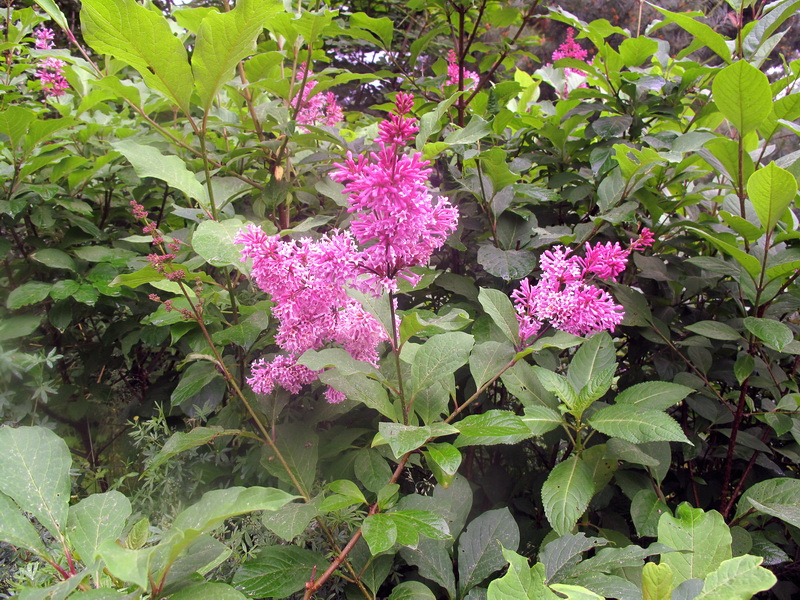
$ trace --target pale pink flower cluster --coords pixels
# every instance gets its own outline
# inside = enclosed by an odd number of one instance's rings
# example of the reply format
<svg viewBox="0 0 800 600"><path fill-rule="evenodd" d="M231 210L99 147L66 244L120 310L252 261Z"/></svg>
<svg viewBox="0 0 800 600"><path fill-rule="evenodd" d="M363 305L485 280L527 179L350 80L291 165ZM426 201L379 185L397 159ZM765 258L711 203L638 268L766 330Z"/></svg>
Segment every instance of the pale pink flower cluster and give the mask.
<svg viewBox="0 0 800 600"><path fill-rule="evenodd" d="M316 240L308 238L295 241L281 241L278 235L269 236L253 224L238 234L236 242L243 245L242 258L253 260L252 277L260 288L270 295L275 305L271 311L279 323L275 341L286 354L277 356L270 361L261 358L253 364L248 382L256 393L267 394L277 385L293 393L299 392L302 386L317 379L319 373L297 363L297 358L306 351L320 349L331 343L340 344L355 358L376 365L378 358L377 345L388 337L382 326L358 302L347 295L345 289L354 285L359 272L357 247L350 233L333 232ZM344 401L344 395L331 387L325 393L329 403Z"/></svg>
<svg viewBox="0 0 800 600"><path fill-rule="evenodd" d="M610 294L591 283L595 278L612 281L625 269L630 252L653 245L653 235L646 227L639 237L626 249L621 248L619 243L585 244L585 257L574 256L571 250L560 246L544 252L540 260L542 276L533 287L527 279L522 281L519 288L512 293L520 329L520 339L524 342L541 331L546 322L554 328L576 335L584 336L606 330L611 331L622 321L624 314L623 307L616 304Z"/></svg>
<svg viewBox="0 0 800 600"><path fill-rule="evenodd" d="M349 226L357 242L363 247L359 262L360 266L367 274L365 285L374 290L397 291L397 278L402 277L414 284L419 281L419 276L410 271L410 267L427 264L434 250L442 246L447 238L457 228L458 212L445 198L434 199L428 188L429 162L422 159L421 152L407 153L402 149L418 130L415 117L406 116L413 106L412 94L398 93L395 113L379 125L379 150L355 159L349 152L345 162L334 165L338 168L331 175L334 180L346 183L344 191L349 194L349 211L357 214Z"/></svg>
<svg viewBox="0 0 800 600"><path fill-rule="evenodd" d="M552 61L556 61L565 58L572 58L583 61L587 61L588 51L580 46L574 39L575 32L573 28L568 28L566 39L552 54ZM585 74L580 70L567 66L564 70L566 75L572 74L585 78ZM568 85L565 83L564 89L561 94L566 96L568 91ZM586 87L586 83L582 82L578 87Z"/></svg>
<svg viewBox="0 0 800 600"><path fill-rule="evenodd" d="M460 78L460 70L455 52L451 49L448 54L448 66L447 70L448 78L445 83L448 85L458 85ZM468 70L464 70L464 82L463 89L473 89L480 79L477 73Z"/></svg>
<svg viewBox="0 0 800 600"><path fill-rule="evenodd" d="M34 74L40 81L46 95L51 96L61 96L70 87L62 72L66 62L52 57L47 57L39 62L39 67ZM54 48L54 35L53 31L45 27L41 27L34 31L35 43L36 48L45 50Z"/></svg>
<svg viewBox="0 0 800 600"><path fill-rule="evenodd" d="M299 109L297 113L297 122L302 125L316 125L323 124L329 126L333 126L343 120L343 111L337 102L336 97L332 92L311 95L318 82L311 79L311 73L306 74L306 65L303 64L295 79L301 83L306 79L302 89L291 102L292 108L297 108L299 103Z"/></svg>

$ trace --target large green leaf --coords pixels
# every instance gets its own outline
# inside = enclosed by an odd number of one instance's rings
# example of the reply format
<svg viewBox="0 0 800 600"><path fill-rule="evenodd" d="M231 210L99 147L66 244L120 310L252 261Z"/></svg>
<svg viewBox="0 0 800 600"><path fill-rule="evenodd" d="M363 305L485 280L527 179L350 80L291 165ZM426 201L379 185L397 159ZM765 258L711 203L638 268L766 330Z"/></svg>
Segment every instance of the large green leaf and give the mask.
<svg viewBox="0 0 800 600"><path fill-rule="evenodd" d="M692 388L670 382L654 381L634 385L619 393L614 400L617 405L626 404L656 410L664 410L683 400L686 396L694 391Z"/></svg>
<svg viewBox="0 0 800 600"><path fill-rule="evenodd" d="M755 171L749 178L747 182L747 190L749 198L763 227L767 232L771 232L792 203L797 194L797 181L791 173L777 166L774 161Z"/></svg>
<svg viewBox="0 0 800 600"><path fill-rule="evenodd" d="M432 435L432 431L430 427L407 426L402 424L381 422L379 425L379 431L384 440L388 443L397 460L406 453L421 447Z"/></svg>
<svg viewBox="0 0 800 600"><path fill-rule="evenodd" d="M5 494L0 494L0 541L28 550L40 556L45 556L47 552L41 537L29 519L24 515L16 504Z"/></svg>
<svg viewBox="0 0 800 600"><path fill-rule="evenodd" d="M170 596L170 600L248 600L246 596L229 585L224 583L214 582L204 582L182 589L177 593Z"/></svg>
<svg viewBox="0 0 800 600"><path fill-rule="evenodd" d="M800 506L796 501L789 503L762 503L750 497L749 503L760 512L778 518L795 527L800 527Z"/></svg>
<svg viewBox="0 0 800 600"><path fill-rule="evenodd" d="M642 572L642 592L643 596L642 600L671 600L672 594L672 570L668 564L658 564L649 562L644 565Z"/></svg>
<svg viewBox="0 0 800 600"><path fill-rule="evenodd" d="M320 381L343 393L350 400L359 402L393 420L398 418L397 411L390 401L386 390L382 384L361 373L344 373L337 368L327 369L327 370L320 374Z"/></svg>
<svg viewBox="0 0 800 600"><path fill-rule="evenodd" d="M240 247L235 244L234 240L239 231L243 228L243 223L237 219L229 219L224 221L207 220L200 223L192 236L192 248L212 266L234 266L240 269L245 265L241 262Z"/></svg>
<svg viewBox="0 0 800 600"><path fill-rule="evenodd" d="M471 335L461 332L450 332L435 336L426 341L416 353L411 368L412 396L427 388L443 377L451 374L468 361L470 352L474 343L474 339Z"/></svg>
<svg viewBox="0 0 800 600"><path fill-rule="evenodd" d="M759 592L768 590L775 584L777 580L774 574L766 568L760 566L764 558L750 555L744 555L723 561L719 567L707 576L701 594L694 600L749 600Z"/></svg>
<svg viewBox="0 0 800 600"><path fill-rule="evenodd" d="M546 544L540 553L539 560L545 565L545 576L548 583L560 582L564 580L571 568L579 562L583 553L593 548L605 545L608 541L598 537L587 537L583 532L575 534L566 534Z"/></svg>
<svg viewBox="0 0 800 600"><path fill-rule="evenodd" d="M15 152L21 142L23 137L27 132L29 127L36 119L36 113L29 109L20 106L12 105L0 111L0 133L7 135L10 139L12 153Z"/></svg>
<svg viewBox="0 0 800 600"><path fill-rule="evenodd" d="M594 485L591 470L578 456L573 456L559 464L551 471L542 487L542 500L547 518L550 524L559 535L563 535L569 532L586 509L594 493Z"/></svg>
<svg viewBox="0 0 800 600"><path fill-rule="evenodd" d="M675 441L690 443L676 421L662 411L641 407L637 405L618 404L603 408L592 414L589 423L595 429L611 437L617 437L630 442L635 443L658 441Z"/></svg>
<svg viewBox="0 0 800 600"><path fill-rule="evenodd" d="M192 60L192 70L201 107L208 112L218 91L233 75L233 71L239 61L254 53L256 39L263 29L267 15L282 9L282 4L271 0L239 0L233 10L223 13L211 12L202 20L196 39Z"/></svg>
<svg viewBox="0 0 800 600"><path fill-rule="evenodd" d="M752 499L762 505L783 504L789 504L796 503L798 498L800 498L800 480L782 477L762 481L754 485L744 492L739 500L736 515L737 519L749 510L757 508L751 501Z"/></svg>
<svg viewBox="0 0 800 600"><path fill-rule="evenodd" d="M514 550L519 546L519 529L508 507L485 512L471 522L459 538L458 559L459 587L462 595L506 564L503 554L503 548Z"/></svg>
<svg viewBox="0 0 800 600"><path fill-rule="evenodd" d="M427 464L436 478L437 482L445 487L449 486L453 479L462 461L462 456L460 450L451 444L447 443L428 443L424 452Z"/></svg>
<svg viewBox="0 0 800 600"><path fill-rule="evenodd" d="M65 16L54 1L55 0L35 0L36 4L46 12L51 18L54 21L65 31L70 29L68 22Z"/></svg>
<svg viewBox="0 0 800 600"><path fill-rule="evenodd" d="M470 415L455 424L460 433L454 444L458 447L473 445L514 444L533 436L532 432L522 419L511 411L501 410L491 410L478 415Z"/></svg>
<svg viewBox="0 0 800 600"><path fill-rule="evenodd" d="M673 587L689 579L702 579L715 570L726 560L730 559L732 554L731 548L732 538L730 531L721 514L715 511L706 512L699 508L693 508L685 502L678 506L675 517L667 513L661 516L658 527L658 541L677 551L662 556L661 562L670 566L673 573Z"/></svg>
<svg viewBox="0 0 800 600"><path fill-rule="evenodd" d="M487 600L557 600L558 596L545 585L544 566L540 563L530 567L526 558L512 551L503 548L503 556L509 564L508 570L504 576L491 582L487 592Z"/></svg>
<svg viewBox="0 0 800 600"><path fill-rule="evenodd" d="M508 296L499 290L484 288L480 288L478 296L479 301L484 310L492 319L509 340L514 344L519 343L519 325L516 317L516 313Z"/></svg>
<svg viewBox="0 0 800 600"><path fill-rule="evenodd" d="M320 510L318 501L314 501L307 503L290 503L285 505L279 509L274 511L265 511L262 515L262 521L265 527L286 541L290 542L304 531L315 517L319 514Z"/></svg>
<svg viewBox="0 0 800 600"><path fill-rule="evenodd" d="M791 329L786 325L774 319L750 317L746 317L743 321L744 326L759 339L780 351L794 340L794 335Z"/></svg>
<svg viewBox="0 0 800 600"><path fill-rule="evenodd" d="M434 600L436 598L429 588L422 583L417 581L404 581L393 588L391 593L387 600Z"/></svg>
<svg viewBox="0 0 800 600"><path fill-rule="evenodd" d="M114 489L104 493L91 495L70 507L67 524L67 534L72 546L77 552L80 558L86 563L94 561L97 557L100 546L107 541L115 541L121 536L127 520L132 511L130 501L122 494Z"/></svg>
<svg viewBox="0 0 800 600"><path fill-rule="evenodd" d="M0 491L13 499L21 509L31 514L57 539L63 539L63 531L67 521L71 485L69 475L71 459L66 443L52 431L39 427L25 427L13 428L4 425L0 430L0 455L3 459L0 463Z"/></svg>
<svg viewBox="0 0 800 600"><path fill-rule="evenodd" d="M148 86L163 93L188 114L190 98L194 82L185 47L172 32L168 22L160 12L150 10L132 0L83 0L80 14L83 34L88 44L100 54L109 54L131 65L141 74Z"/></svg>
<svg viewBox="0 0 800 600"><path fill-rule="evenodd" d="M293 546L271 546L263 549L255 559L246 562L235 572L232 583L251 597L262 598L285 598L302 589L315 570L321 574L328 565L324 557L310 550Z"/></svg>
<svg viewBox="0 0 800 600"><path fill-rule="evenodd" d="M562 415L550 408L542 406L529 406L524 409L524 413L522 420L534 435L543 435L561 425L564 421Z"/></svg>
<svg viewBox="0 0 800 600"><path fill-rule="evenodd" d="M567 379L573 388L578 391L582 390L598 374L616 365L616 352L612 341L608 333L604 332L593 335L581 345L570 362Z"/></svg>
<svg viewBox="0 0 800 600"><path fill-rule="evenodd" d="M772 94L768 79L765 74L745 61L738 61L721 70L715 77L712 86L712 96L717 107L722 113L736 128L742 136L750 132L769 116L772 109Z"/></svg>
<svg viewBox="0 0 800 600"><path fill-rule="evenodd" d="M188 170L184 161L177 156L171 155L164 156L156 148L140 144L130 139L126 139L112 143L115 150L123 154L133 167L139 177L152 177L164 181L173 187L182 191L188 196L196 200L203 206L208 206L209 202L206 190L202 184L197 180L192 172Z"/></svg>
<svg viewBox="0 0 800 600"><path fill-rule="evenodd" d="M276 427L275 442L278 450L296 479L304 486L306 491L310 490L316 478L319 452L319 437L313 428L299 421L282 424ZM270 448L265 450L261 463L267 471L294 489L294 482L287 472L283 464Z"/></svg>
<svg viewBox="0 0 800 600"><path fill-rule="evenodd" d="M698 41L710 49L723 59L726 63L731 63L731 52L724 37L715 31L709 25L691 17L696 16L703 17L702 13L675 13L659 7L649 2L652 7L665 16L665 18L655 29L662 27L671 23L675 23L695 37Z"/></svg>
<svg viewBox="0 0 800 600"><path fill-rule="evenodd" d="M499 374L515 357L516 351L513 345L508 342L487 341L475 345L470 355L469 360L470 371L477 389L484 384Z"/></svg>
<svg viewBox="0 0 800 600"><path fill-rule="evenodd" d="M232 429L228 430L216 426L214 427L197 427L188 432L177 432L170 437L164 444L159 452L151 458L147 465L146 471L153 471L173 457L180 453L196 447L210 443L216 438L221 436L238 435L242 433L241 430Z"/></svg>
<svg viewBox="0 0 800 600"><path fill-rule="evenodd" d="M34 281L28 281L13 289L8 295L6 302L7 309L16 310L23 307L43 301L49 294L53 286L49 283Z"/></svg>

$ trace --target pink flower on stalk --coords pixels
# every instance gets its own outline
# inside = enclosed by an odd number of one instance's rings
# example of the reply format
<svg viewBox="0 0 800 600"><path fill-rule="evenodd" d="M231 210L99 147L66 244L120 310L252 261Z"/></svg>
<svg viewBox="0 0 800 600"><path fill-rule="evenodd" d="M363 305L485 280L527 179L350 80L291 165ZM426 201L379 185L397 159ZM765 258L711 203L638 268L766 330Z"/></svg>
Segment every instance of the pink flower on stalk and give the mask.
<svg viewBox="0 0 800 600"><path fill-rule="evenodd" d="M52 49L55 45L53 41L54 37L54 32L50 29L42 26L33 32L36 39L35 46L38 49Z"/></svg>
<svg viewBox="0 0 800 600"><path fill-rule="evenodd" d="M448 69L447 67L448 78L445 85L458 85L461 75L460 70L455 52L451 49L448 53ZM464 82L463 89L473 89L479 80L480 79L477 73L464 69ZM471 83L467 83L469 80Z"/></svg>
<svg viewBox="0 0 800 600"><path fill-rule="evenodd" d="M567 29L567 35L565 41L553 52L552 57L553 62L563 58L572 58L583 61L587 61L588 51L580 46L574 39L575 31L571 27ZM570 67L564 67L565 75L576 75L585 78L585 74L578 69ZM561 96L566 96L568 92L568 85L566 82ZM586 87L585 80L577 87Z"/></svg>
<svg viewBox="0 0 800 600"><path fill-rule="evenodd" d="M47 96L62 96L69 87L69 85L63 74L63 69L65 65L64 61L52 57L48 57L38 62L39 68L33 73L40 81L44 91ZM53 40L54 36L53 31L45 27L41 27L34 32L34 36L36 40L35 45L36 49L48 50L54 48Z"/></svg>
<svg viewBox="0 0 800 600"><path fill-rule="evenodd" d="M343 120L343 113L341 108L337 103L336 96L330 92L311 95L318 82L311 79L311 73L306 74L307 67L304 62L296 76L296 80L302 83L305 78L305 83L302 89L291 102L291 107L297 109L299 104L297 115L297 122L302 125L314 125L323 124L331 127Z"/></svg>
<svg viewBox="0 0 800 600"><path fill-rule="evenodd" d="M527 279L522 281L519 288L510 294L514 301L520 328L520 338L524 342L541 331L545 323L555 328L576 335L589 335L605 330L611 331L621 322L624 315L623 307L616 304L610 294L591 283L595 277L613 281L624 269L631 251L643 249L653 244L653 234L645 228L638 239L623 250L618 243L586 244L583 258L571 254L571 250L558 246L543 253L539 263L543 275L533 287Z"/></svg>
<svg viewBox="0 0 800 600"><path fill-rule="evenodd" d="M279 237L266 235L259 227L251 225L237 236L236 243L243 244L242 257L253 259L252 277L260 288L271 296L274 303L272 313L279 323L275 341L287 354L278 356L269 363L262 359L253 363L248 382L257 393L270 393L276 384L296 394L302 386L317 379L319 373L297 364L297 359L304 351L321 349L330 343L340 344L355 358L376 365L378 358L377 345L388 337L380 324L355 300L346 295L346 288L353 285L358 274L358 254L352 235L335 231L316 240L306 238L296 241L281 241ZM345 396L334 390L328 390L326 396L330 402L340 402Z"/></svg>
<svg viewBox="0 0 800 600"><path fill-rule="evenodd" d="M458 212L445 198L434 199L428 189L429 165L418 152L410 154L403 153L402 148L417 131L416 119L406 115L413 105L412 94L399 93L397 97L395 114L379 125L379 150L355 159L349 152L346 161L334 165L338 168L331 175L334 180L346 183L344 191L349 194L350 206L348 210L356 215L351 224L351 230L357 242L365 248L360 254L359 265L368 275L364 283L368 289L397 292L397 277L402 277L415 284L420 278L410 271L410 267L427 264L434 250L442 246L447 238L457 227Z"/></svg>

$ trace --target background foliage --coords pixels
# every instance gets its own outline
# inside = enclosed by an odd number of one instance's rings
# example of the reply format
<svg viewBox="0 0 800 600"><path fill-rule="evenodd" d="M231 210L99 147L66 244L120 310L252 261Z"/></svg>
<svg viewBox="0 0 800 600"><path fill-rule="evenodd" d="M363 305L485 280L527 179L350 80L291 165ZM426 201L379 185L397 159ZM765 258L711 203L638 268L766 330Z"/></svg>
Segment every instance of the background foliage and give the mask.
<svg viewBox="0 0 800 600"><path fill-rule="evenodd" d="M3 266L0 378L0 529L3 591L25 598L571 598L792 598L797 592L800 431L797 202L800 64L789 41L798 1L718 3L705 15L633 2L624 22L578 17L565 4L441 1L332 5L239 0L235 6L138 4L132 0L85 0L81 6L42 0L0 11L3 26L0 113L0 244ZM271 299L252 284L233 237L249 222L291 240L349 227L348 199L330 175L334 163L369 150L397 91L413 92L419 129L412 144L432 164L431 185L460 210L460 225L414 286L401 284L396 315L388 298L358 298L384 324L397 317L400 330L376 369L331 346L301 359L349 399L341 405L327 404L318 385L257 397L245 384L251 361L278 353ZM540 278L540 255L554 245L630 241L644 225L656 234L653 249L636 254L611 291L626 313L616 330L584 338L550 330L528 347L520 341L511 295L524 277ZM298 92L309 79L316 93L334 92L346 115L338 125L298 124ZM63 61L69 91L50 97L35 74L48 56ZM590 60L549 58L571 27ZM55 48L35 49L33 32L44 24L56 30ZM457 71L479 77L448 83L447 52L454 49ZM166 243L180 244L161 271L147 255L166 253ZM146 219L136 218L131 202L144 206Z"/></svg>

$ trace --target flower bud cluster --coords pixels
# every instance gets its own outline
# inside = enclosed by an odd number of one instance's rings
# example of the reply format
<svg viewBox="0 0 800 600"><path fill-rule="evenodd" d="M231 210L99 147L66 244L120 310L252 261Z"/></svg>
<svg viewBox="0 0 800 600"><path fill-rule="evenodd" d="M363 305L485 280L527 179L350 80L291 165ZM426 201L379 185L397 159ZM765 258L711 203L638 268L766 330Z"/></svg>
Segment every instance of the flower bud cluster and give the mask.
<svg viewBox="0 0 800 600"><path fill-rule="evenodd" d="M52 57L47 57L39 62L39 67L34 73L41 83L44 91L47 96L62 96L70 86L64 76L63 70L65 62ZM41 27L34 31L35 43L35 48L46 50L54 48L54 35L53 31L45 27Z"/></svg>

